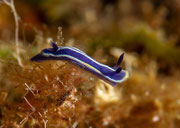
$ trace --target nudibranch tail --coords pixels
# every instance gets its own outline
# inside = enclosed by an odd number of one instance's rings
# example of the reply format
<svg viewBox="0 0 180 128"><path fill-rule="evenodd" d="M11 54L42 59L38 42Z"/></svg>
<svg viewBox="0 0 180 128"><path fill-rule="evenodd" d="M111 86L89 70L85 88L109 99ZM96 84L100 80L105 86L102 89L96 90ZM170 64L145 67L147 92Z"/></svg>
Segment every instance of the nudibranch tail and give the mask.
<svg viewBox="0 0 180 128"><path fill-rule="evenodd" d="M39 62L44 61L49 59L43 55L41 53L36 55L29 60L34 61Z"/></svg>
<svg viewBox="0 0 180 128"><path fill-rule="evenodd" d="M51 44L52 48L49 48L42 50L43 51L32 58L31 57L31 61L42 62L40 61L57 60L65 60L71 62L71 63L80 67L90 72L107 82L114 86L122 82L128 78L129 76L129 72L125 70L124 70L120 67L119 66L121 63L123 59L124 53L120 56L116 65L114 66L116 67L110 67L106 65L100 63L90 57L86 54L80 50L76 48L70 47L59 47L54 43L52 42Z"/></svg>
<svg viewBox="0 0 180 128"><path fill-rule="evenodd" d="M51 42L51 45L54 51L57 51L58 50L58 46L53 42Z"/></svg>

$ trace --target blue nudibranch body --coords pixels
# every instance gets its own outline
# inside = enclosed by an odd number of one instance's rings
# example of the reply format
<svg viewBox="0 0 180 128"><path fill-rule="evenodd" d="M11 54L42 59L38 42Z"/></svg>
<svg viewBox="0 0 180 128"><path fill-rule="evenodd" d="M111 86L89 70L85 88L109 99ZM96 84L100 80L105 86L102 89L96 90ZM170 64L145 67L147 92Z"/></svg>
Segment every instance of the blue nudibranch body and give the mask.
<svg viewBox="0 0 180 128"><path fill-rule="evenodd" d="M100 63L90 57L85 53L76 48L72 47L59 47L54 43L52 42L51 44L52 48L44 49L43 51L32 58L31 57L31 61L36 61L38 62L50 60L65 60L70 62L73 64L77 65L86 70L89 71L105 81L109 83L114 86L122 82L128 78L129 76L129 72L125 70L122 70L122 68L118 66L121 64L124 54L121 55L117 63L114 67L110 67L106 65Z"/></svg>

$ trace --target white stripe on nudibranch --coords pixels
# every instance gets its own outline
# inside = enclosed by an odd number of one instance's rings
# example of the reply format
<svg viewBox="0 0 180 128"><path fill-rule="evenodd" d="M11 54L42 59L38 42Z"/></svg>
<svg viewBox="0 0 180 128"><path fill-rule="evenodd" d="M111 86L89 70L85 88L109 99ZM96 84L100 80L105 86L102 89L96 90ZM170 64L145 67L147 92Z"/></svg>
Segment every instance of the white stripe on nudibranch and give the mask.
<svg viewBox="0 0 180 128"><path fill-rule="evenodd" d="M76 48L72 47L73 48L69 47L62 47L58 48L58 50L65 49L71 50L75 52L77 52L83 55L87 58L89 59L98 65L109 69L112 71L116 71L116 70L106 65L100 63L90 57L85 53L81 51Z"/></svg>
<svg viewBox="0 0 180 128"><path fill-rule="evenodd" d="M66 57L70 59L71 60L77 61L78 62L82 64L83 65L85 65L92 69L98 73L101 73L102 74L99 70L88 64L72 56L63 54L59 55L55 55L50 53L43 53L43 55L47 56L60 57Z"/></svg>

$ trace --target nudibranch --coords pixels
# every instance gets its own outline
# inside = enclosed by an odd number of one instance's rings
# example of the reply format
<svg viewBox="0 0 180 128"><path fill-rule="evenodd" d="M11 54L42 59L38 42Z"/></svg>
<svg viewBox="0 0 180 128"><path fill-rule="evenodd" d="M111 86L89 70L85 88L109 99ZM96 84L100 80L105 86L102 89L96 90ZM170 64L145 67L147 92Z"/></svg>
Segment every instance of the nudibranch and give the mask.
<svg viewBox="0 0 180 128"><path fill-rule="evenodd" d="M65 60L71 62L71 63L80 67L90 72L107 82L113 86L116 86L117 84L122 82L126 80L129 76L129 72L125 70L124 70L120 67L119 66L121 63L123 59L124 53L120 56L117 63L114 67L110 67L106 65L100 63L90 57L85 53L78 49L73 47L59 47L54 43L52 42L51 44L52 48L49 48L42 50L42 52L31 58L31 61L35 61L38 62L52 60Z"/></svg>

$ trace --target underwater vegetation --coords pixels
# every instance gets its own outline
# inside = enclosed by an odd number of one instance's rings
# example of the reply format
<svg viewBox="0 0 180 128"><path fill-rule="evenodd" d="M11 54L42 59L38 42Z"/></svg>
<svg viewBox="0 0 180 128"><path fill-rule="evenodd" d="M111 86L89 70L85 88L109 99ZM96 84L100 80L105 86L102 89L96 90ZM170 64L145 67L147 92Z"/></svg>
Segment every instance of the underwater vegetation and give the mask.
<svg viewBox="0 0 180 128"><path fill-rule="evenodd" d="M1 126L4 127L79 127L86 127L90 126L95 127L122 127L133 128L137 125L137 128L152 127L162 128L171 126L172 124L179 127L179 121L178 117L179 109L179 93L174 93L180 91L179 85L178 74L174 74L173 76L166 76L158 75L157 66L159 65L154 61L150 61L145 57L141 59L136 58L136 61L137 65L132 65L131 76L128 80L123 83L113 87L97 78L93 74L89 73L84 70L65 61L50 61L39 63L31 63L27 57L23 68L18 65L16 60L8 59L1 61L1 103ZM24 49L28 52L32 51L24 47Z"/></svg>

